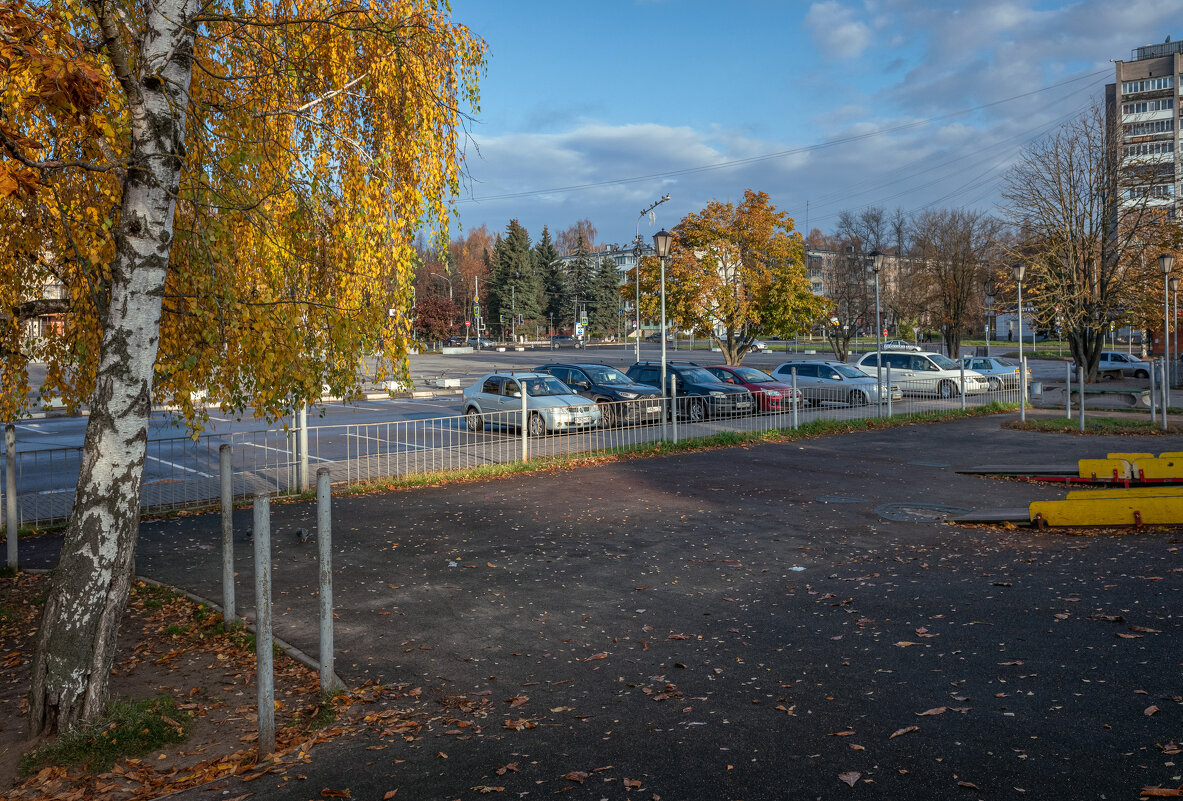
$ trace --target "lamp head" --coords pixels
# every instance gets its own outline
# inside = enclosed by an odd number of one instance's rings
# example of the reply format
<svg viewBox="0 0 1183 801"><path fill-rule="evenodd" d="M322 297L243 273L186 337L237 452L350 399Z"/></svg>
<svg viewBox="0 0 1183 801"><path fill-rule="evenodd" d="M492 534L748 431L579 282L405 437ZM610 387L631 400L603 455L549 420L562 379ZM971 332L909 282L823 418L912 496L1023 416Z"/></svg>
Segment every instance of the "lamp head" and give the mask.
<svg viewBox="0 0 1183 801"><path fill-rule="evenodd" d="M1176 292L1178 290L1180 282L1180 278L1177 276L1171 276L1168 281L1169 288L1172 292Z"/></svg>
<svg viewBox="0 0 1183 801"><path fill-rule="evenodd" d="M881 270L885 254L877 249L871 251L869 255L872 261L872 272L877 273Z"/></svg>
<svg viewBox="0 0 1183 801"><path fill-rule="evenodd" d="M667 257L669 253L672 240L672 236L664 228L652 236L657 256L663 259Z"/></svg>
<svg viewBox="0 0 1183 801"><path fill-rule="evenodd" d="M1022 282L1025 274L1025 264L1019 262L1013 265L1012 269L1015 280L1020 283Z"/></svg>
<svg viewBox="0 0 1183 801"><path fill-rule="evenodd" d="M1174 257L1172 254L1161 254L1158 258L1159 265L1163 275L1166 276L1170 273L1173 267Z"/></svg>

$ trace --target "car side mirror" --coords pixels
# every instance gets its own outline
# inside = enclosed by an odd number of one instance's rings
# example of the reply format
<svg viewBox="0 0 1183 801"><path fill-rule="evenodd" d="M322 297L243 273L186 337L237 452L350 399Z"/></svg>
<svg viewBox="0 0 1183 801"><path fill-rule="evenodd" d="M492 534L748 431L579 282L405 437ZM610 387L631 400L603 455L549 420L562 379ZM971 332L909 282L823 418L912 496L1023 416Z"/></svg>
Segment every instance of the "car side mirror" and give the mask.
<svg viewBox="0 0 1183 801"><path fill-rule="evenodd" d="M520 390L513 390L509 393L511 397L520 398L521 394Z"/></svg>

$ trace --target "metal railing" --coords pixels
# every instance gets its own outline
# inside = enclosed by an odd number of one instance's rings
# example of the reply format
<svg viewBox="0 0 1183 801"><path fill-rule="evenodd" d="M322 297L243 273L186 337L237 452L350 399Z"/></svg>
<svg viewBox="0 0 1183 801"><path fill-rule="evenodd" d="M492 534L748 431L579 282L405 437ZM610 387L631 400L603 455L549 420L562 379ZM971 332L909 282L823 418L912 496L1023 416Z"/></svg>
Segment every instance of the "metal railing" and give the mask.
<svg viewBox="0 0 1183 801"><path fill-rule="evenodd" d="M685 395L596 404L588 400L587 413L554 415L538 410L514 408L485 413L398 421L317 426L308 428L308 464L311 472L327 466L334 483L353 485L420 474L449 472L499 464L632 448L666 439L681 440L721 433L789 429L820 419L859 419L886 416L938 414L997 401L1016 403L1020 397L1017 385L971 386L965 395L956 388L919 380L898 381L885 375L893 391L881 398L840 388L799 386L800 400L794 404L788 391L778 398L754 395L752 408L738 410L712 396ZM298 491L301 467L295 431L278 429L149 440L144 467L140 507L146 513L215 506L219 499L219 448L224 444L231 445L232 493L240 501L258 493L281 494ZM18 451L16 473L18 518L21 526L40 526L64 520L70 513L82 456L82 447Z"/></svg>

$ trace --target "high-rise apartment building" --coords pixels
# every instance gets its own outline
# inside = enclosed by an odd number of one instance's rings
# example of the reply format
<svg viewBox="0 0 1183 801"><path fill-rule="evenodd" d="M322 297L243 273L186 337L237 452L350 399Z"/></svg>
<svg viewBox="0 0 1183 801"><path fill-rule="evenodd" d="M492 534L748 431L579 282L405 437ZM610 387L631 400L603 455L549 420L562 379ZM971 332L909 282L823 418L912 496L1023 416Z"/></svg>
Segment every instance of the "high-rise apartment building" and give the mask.
<svg viewBox="0 0 1183 801"><path fill-rule="evenodd" d="M1148 207L1162 207L1172 217L1177 215L1183 189L1179 146L1181 83L1183 76L1183 42L1172 42L1136 47L1130 61L1116 61L1115 83L1106 86L1106 108L1112 130L1119 138L1120 155L1126 176L1122 190L1124 202L1138 202L1144 198Z"/></svg>

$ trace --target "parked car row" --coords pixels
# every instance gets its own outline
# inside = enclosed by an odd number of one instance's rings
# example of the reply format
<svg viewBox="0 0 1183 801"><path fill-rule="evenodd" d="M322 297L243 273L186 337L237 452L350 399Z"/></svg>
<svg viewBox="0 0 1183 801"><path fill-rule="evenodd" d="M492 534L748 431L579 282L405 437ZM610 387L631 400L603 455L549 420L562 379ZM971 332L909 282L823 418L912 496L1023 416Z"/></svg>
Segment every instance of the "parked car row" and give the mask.
<svg viewBox="0 0 1183 801"><path fill-rule="evenodd" d="M1018 367L1004 360L972 357L958 363L934 352L888 351L864 354L854 365L828 360L785 361L769 373L752 367L719 365L703 366L690 361L666 360L666 394L674 399L671 413L694 423L712 417L784 412L807 404L838 403L854 406L900 399L906 394L946 398L1018 386ZM529 435L599 426L633 425L658 422L662 419L661 362L641 360L624 371L599 363L552 363L540 365L532 371L489 374L464 391L464 412L469 430L478 431L499 419L519 426L524 396Z"/></svg>

